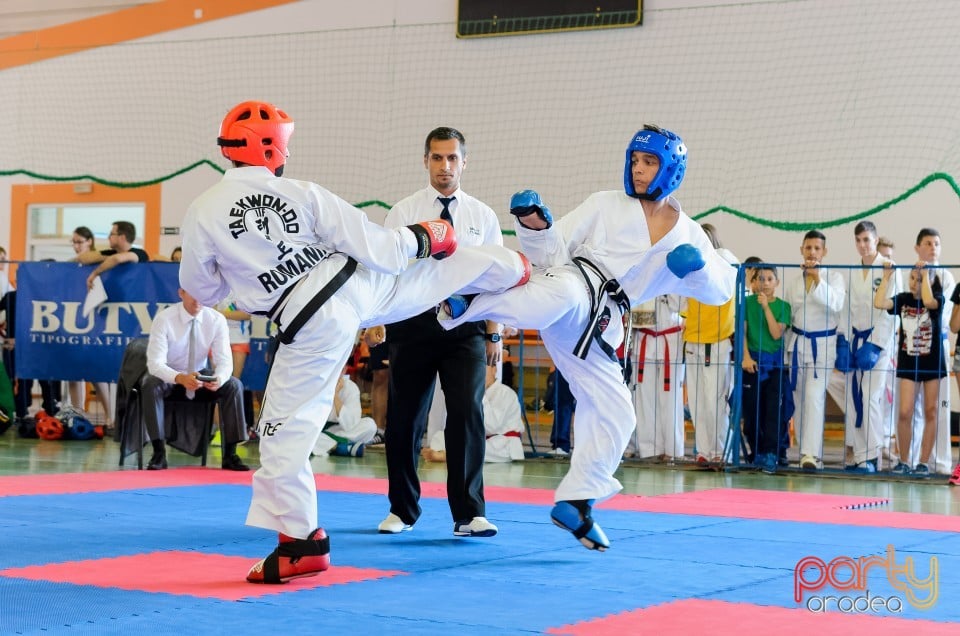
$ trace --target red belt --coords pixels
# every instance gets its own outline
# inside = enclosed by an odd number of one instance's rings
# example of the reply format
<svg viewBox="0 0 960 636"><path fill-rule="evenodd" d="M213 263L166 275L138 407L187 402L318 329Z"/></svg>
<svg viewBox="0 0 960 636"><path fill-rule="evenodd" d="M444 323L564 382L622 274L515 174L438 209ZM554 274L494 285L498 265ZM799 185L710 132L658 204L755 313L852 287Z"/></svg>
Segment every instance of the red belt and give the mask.
<svg viewBox="0 0 960 636"><path fill-rule="evenodd" d="M487 435L485 439L489 439L498 435L501 435L505 437L511 437L522 438L521 432L516 431L510 431L501 434Z"/></svg>
<svg viewBox="0 0 960 636"><path fill-rule="evenodd" d="M637 382L642 384L645 362L646 345L648 336L659 337L680 332L682 328L681 324L661 331L641 327L636 329L643 334L640 343L640 348L638 362ZM664 391L668 392L670 388L671 373L670 368L669 341L665 339L664 365L665 363L664 382Z"/></svg>

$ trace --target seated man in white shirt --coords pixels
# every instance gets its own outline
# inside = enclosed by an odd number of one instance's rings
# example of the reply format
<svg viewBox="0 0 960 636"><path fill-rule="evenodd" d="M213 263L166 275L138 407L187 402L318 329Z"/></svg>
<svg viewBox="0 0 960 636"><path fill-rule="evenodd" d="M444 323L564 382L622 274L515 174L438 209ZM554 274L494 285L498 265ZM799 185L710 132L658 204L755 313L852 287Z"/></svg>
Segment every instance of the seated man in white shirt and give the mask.
<svg viewBox="0 0 960 636"><path fill-rule="evenodd" d="M246 439L242 399L243 387L240 381L232 376L233 366L226 319L222 314L211 308L203 306L181 288L178 292L182 302L158 312L152 323L147 353L148 374L142 382L142 407L147 433L153 444L153 455L148 464L148 470L167 469L164 429L164 400L168 398L188 399L205 402L216 401L219 406L223 447L222 469L243 471L250 470L236 454L236 444ZM212 364L207 366L208 354Z"/></svg>
<svg viewBox="0 0 960 636"><path fill-rule="evenodd" d="M333 406L323 430L323 434L319 436L314 446L313 455L331 454L339 456L363 456L364 445L370 442L377 433L376 422L370 417L362 416L360 388L343 371L337 383Z"/></svg>

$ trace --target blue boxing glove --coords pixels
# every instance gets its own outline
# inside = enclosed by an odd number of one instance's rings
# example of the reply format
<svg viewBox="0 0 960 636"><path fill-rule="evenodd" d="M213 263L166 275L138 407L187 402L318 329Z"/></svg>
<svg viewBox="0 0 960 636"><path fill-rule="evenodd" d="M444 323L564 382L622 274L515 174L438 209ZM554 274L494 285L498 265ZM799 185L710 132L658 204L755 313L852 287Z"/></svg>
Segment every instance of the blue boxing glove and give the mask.
<svg viewBox="0 0 960 636"><path fill-rule="evenodd" d="M535 190L524 190L516 193L511 197L510 206L510 213L520 219L535 214L546 223L546 228L531 228L521 220L520 222L525 228L538 230L551 228L553 221L552 216L548 207L543 204L540 196Z"/></svg>
<svg viewBox="0 0 960 636"><path fill-rule="evenodd" d="M669 270L678 278L683 278L688 274L702 269L705 265L705 261L702 254L698 248L690 244L682 244L673 249L666 257L666 264Z"/></svg>
<svg viewBox="0 0 960 636"><path fill-rule="evenodd" d="M851 349L848 340L844 334L838 334L836 340L836 352L834 368L842 373L848 373L855 370L851 363Z"/></svg>
<svg viewBox="0 0 960 636"><path fill-rule="evenodd" d="M874 343L864 342L857 350L854 355L854 365L856 369L863 371L869 371L873 369L879 360L883 349Z"/></svg>
<svg viewBox="0 0 960 636"><path fill-rule="evenodd" d="M448 314L451 319L456 319L463 315L469 307L470 299L464 295L454 294L441 304L442 309Z"/></svg>

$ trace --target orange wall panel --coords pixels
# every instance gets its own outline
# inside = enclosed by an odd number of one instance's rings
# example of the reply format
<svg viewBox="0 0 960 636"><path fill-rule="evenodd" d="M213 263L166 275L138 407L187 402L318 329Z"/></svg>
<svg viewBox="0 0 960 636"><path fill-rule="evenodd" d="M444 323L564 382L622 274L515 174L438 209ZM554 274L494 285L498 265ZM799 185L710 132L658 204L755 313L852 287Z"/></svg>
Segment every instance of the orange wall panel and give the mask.
<svg viewBox="0 0 960 636"><path fill-rule="evenodd" d="M298 0L160 0L107 14L28 33L24 33L0 40L0 70L11 68L90 49L154 35L232 16L290 3Z"/></svg>
<svg viewBox="0 0 960 636"><path fill-rule="evenodd" d="M145 228L137 228L139 241L150 255L158 254L159 247L161 198L161 184L156 184L138 188L119 188L94 183L90 184L90 192L76 193L73 183L44 184L14 185L11 189L11 218L9 256L10 260L26 260L28 210L30 205L50 204L135 203L145 203ZM11 265L9 275L11 280L15 280L15 265ZM88 184L84 183L84 190Z"/></svg>

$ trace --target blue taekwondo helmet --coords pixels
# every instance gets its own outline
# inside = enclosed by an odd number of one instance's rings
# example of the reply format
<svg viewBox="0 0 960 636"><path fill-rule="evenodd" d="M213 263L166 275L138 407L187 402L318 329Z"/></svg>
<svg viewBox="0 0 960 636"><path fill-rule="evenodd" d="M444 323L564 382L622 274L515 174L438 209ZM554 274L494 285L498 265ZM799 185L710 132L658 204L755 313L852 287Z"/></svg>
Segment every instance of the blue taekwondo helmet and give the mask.
<svg viewBox="0 0 960 636"><path fill-rule="evenodd" d="M687 150L681 138L673 132L648 124L634 135L627 147L625 155L624 180L624 187L627 194L632 197L649 200L660 200L676 190L683 180L687 157ZM652 154L660 159L660 169L650 184L647 193L638 193L634 191L631 165L634 151Z"/></svg>

